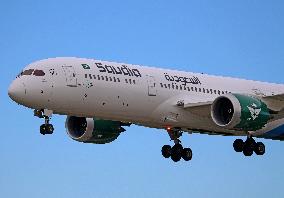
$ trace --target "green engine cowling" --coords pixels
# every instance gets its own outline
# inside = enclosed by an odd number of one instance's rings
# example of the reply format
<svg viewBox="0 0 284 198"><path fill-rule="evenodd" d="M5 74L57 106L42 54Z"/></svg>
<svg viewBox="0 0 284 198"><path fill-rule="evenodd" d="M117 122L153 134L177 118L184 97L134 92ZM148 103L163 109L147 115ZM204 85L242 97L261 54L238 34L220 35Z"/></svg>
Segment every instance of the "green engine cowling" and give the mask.
<svg viewBox="0 0 284 198"><path fill-rule="evenodd" d="M125 124L119 121L104 120L93 118L86 118L82 117L68 116L66 120L66 127L68 135L74 140L86 143L103 144L109 143L115 140L120 134L120 133L125 131L125 129L121 126L130 126L127 124Z"/></svg>
<svg viewBox="0 0 284 198"><path fill-rule="evenodd" d="M270 112L266 104L258 98L251 96L244 95L238 94L229 94L222 96L218 97L213 103L211 109L211 116L213 120L218 126L227 128L228 129L233 130L250 131L254 131L262 129L268 122L271 117Z"/></svg>

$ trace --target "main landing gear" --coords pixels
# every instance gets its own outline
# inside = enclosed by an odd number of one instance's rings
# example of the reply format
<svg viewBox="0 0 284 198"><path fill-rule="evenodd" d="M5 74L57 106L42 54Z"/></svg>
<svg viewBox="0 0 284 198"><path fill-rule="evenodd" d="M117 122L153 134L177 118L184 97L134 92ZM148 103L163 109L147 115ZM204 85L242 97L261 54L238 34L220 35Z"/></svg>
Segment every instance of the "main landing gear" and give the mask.
<svg viewBox="0 0 284 198"><path fill-rule="evenodd" d="M253 151L256 155L264 155L265 153L265 145L261 142L255 142L255 141L252 137L248 137L246 141L245 142L241 139L236 139L233 144L234 150L237 152L244 152L242 153L246 156L251 156L253 155Z"/></svg>
<svg viewBox="0 0 284 198"><path fill-rule="evenodd" d="M50 118L52 114L52 111L46 110L34 110L34 116L41 118L44 118L45 122L45 123L40 126L40 132L42 135L51 134L53 133L54 129L53 125L51 124L50 123Z"/></svg>
<svg viewBox="0 0 284 198"><path fill-rule="evenodd" d="M179 139L182 134L182 132L178 129L167 129L168 132L171 138L172 141L173 139L175 144L172 148L170 145L164 145L162 148L162 153L163 157L167 158L171 158L174 162L177 162L183 159L186 161L190 161L192 158L192 150L189 148L183 148L182 144L181 146L181 142Z"/></svg>

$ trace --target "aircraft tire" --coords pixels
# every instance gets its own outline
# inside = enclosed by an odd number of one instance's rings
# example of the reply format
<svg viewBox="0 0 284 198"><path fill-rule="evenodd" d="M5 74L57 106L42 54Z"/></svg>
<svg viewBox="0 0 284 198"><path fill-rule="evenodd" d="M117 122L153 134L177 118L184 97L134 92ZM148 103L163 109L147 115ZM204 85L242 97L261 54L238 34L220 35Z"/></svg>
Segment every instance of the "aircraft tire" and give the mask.
<svg viewBox="0 0 284 198"><path fill-rule="evenodd" d="M182 152L182 158L186 161L190 161L192 158L192 150L189 148L184 148Z"/></svg>
<svg viewBox="0 0 284 198"><path fill-rule="evenodd" d="M52 134L54 130L54 128L52 124L47 124L47 128L46 126L47 132L48 134Z"/></svg>
<svg viewBox="0 0 284 198"><path fill-rule="evenodd" d="M241 139L236 139L233 144L233 147L236 152L243 152L244 145L244 141Z"/></svg>
<svg viewBox="0 0 284 198"><path fill-rule="evenodd" d="M181 160L182 156L183 148L181 144L177 144L172 147L171 159L175 162L177 162Z"/></svg>
<svg viewBox="0 0 284 198"><path fill-rule="evenodd" d="M253 151L254 151L250 144L245 144L243 150L243 154L246 156L252 156L253 155Z"/></svg>
<svg viewBox="0 0 284 198"><path fill-rule="evenodd" d="M172 149L170 145L165 145L163 146L161 152L162 150L162 154L164 158L170 158L171 156Z"/></svg>
<svg viewBox="0 0 284 198"><path fill-rule="evenodd" d="M40 127L40 132L42 135L51 134L53 133L54 129L53 125L51 124L42 124Z"/></svg>
<svg viewBox="0 0 284 198"><path fill-rule="evenodd" d="M265 153L265 145L261 142L257 142L254 147L254 151L256 154L257 155L264 155Z"/></svg>

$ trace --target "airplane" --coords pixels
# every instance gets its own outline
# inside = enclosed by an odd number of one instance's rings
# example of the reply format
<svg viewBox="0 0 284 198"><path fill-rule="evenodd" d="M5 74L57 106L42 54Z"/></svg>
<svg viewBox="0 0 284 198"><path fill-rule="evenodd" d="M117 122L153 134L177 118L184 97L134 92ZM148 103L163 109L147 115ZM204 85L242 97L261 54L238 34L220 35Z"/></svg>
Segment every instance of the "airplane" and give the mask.
<svg viewBox="0 0 284 198"><path fill-rule="evenodd" d="M128 64L81 58L69 57L57 57L37 61L26 66L11 84L8 91L9 97L17 103L34 110L34 116L41 118L45 121L40 127L40 133L44 135L53 134L54 128L49 119L54 114L67 115L65 126L68 134L73 140L85 143L104 144L114 141L126 128L132 124L165 130L175 145L164 145L161 150L163 157L170 158L175 162L182 160L190 161L193 155L191 148L184 148L180 140L181 135L186 133L190 134L195 133L214 135L233 136L239 137L244 136L245 140L239 138L234 141L233 147L236 152L242 153L246 156L261 155L265 155L265 145L261 142L256 142L254 138L261 138L284 141L284 85L234 78L209 75L201 73L186 72Z"/></svg>

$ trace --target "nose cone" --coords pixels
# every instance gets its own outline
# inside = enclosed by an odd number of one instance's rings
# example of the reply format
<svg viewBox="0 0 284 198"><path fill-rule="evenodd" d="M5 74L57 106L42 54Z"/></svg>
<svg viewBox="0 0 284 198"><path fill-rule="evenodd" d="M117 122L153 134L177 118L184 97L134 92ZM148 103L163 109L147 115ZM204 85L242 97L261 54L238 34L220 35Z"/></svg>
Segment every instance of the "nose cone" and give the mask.
<svg viewBox="0 0 284 198"><path fill-rule="evenodd" d="M20 79L17 79L13 81L9 88L8 93L9 97L14 101L18 103L22 104L25 97L26 93L25 87L23 83L18 80Z"/></svg>

